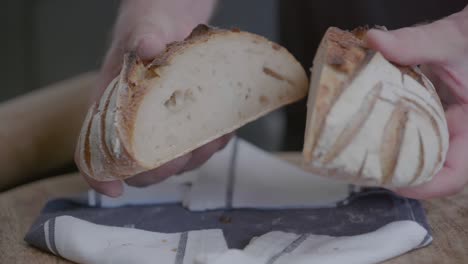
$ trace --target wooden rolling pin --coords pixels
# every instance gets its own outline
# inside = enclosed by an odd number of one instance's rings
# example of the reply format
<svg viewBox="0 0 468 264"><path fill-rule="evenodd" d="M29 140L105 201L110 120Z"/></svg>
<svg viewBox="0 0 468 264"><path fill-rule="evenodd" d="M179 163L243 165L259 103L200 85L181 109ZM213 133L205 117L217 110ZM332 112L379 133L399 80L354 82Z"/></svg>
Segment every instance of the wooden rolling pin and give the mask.
<svg viewBox="0 0 468 264"><path fill-rule="evenodd" d="M89 104L89 99L94 88L95 73L86 73L71 79L60 82L32 92L5 102L0 105L0 192L14 186L34 180L50 171L72 164L77 138Z"/></svg>

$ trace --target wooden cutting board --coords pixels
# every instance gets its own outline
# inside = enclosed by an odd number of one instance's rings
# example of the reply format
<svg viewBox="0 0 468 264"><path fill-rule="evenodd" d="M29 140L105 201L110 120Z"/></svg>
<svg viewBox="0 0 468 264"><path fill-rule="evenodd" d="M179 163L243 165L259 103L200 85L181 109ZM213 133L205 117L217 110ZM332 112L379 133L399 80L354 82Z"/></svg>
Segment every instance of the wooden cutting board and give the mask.
<svg viewBox="0 0 468 264"><path fill-rule="evenodd" d="M56 197L68 196L85 191L88 187L78 174L69 174L43 180L22 186L0 194L0 263L36 263L40 264L53 263L71 263L62 259L40 251L27 245L23 240L24 235L48 199ZM392 264L415 263L468 263L468 187L464 192L452 197L424 202L424 206L434 233L434 241L430 246L420 249L386 262ZM297 164L300 159L300 155L296 153L285 153L279 155L284 159Z"/></svg>

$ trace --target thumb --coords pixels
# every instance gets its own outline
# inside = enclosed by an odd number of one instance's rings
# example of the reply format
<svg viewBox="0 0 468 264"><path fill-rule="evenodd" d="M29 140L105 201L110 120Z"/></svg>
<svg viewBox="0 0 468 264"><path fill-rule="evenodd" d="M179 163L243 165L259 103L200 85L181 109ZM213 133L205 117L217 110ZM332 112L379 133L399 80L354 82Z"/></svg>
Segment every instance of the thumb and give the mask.
<svg viewBox="0 0 468 264"><path fill-rule="evenodd" d="M193 23L189 23L184 19L180 19L174 22L172 17L167 14L160 14L156 16L151 12L143 17L139 17L129 35L126 45L127 50L135 51L142 60L151 60L158 54L163 51L167 44L176 41L182 40L191 32Z"/></svg>
<svg viewBox="0 0 468 264"><path fill-rule="evenodd" d="M431 64L448 64L454 60L458 60L457 55L463 53L467 43L465 37L468 32L467 21L468 23L468 9L465 10L443 19L432 23L420 26L404 28L392 31L385 31L374 29L370 30L367 35L367 45L371 48L381 52L387 59L393 62L404 65Z"/></svg>
<svg viewBox="0 0 468 264"><path fill-rule="evenodd" d="M143 60L150 60L154 58L159 53L164 50L166 43L175 40L170 37L168 32L167 32L162 28L161 24L153 24L156 22L149 21L145 21L139 23L129 37L126 44L126 50L131 50L136 52L139 57Z"/></svg>

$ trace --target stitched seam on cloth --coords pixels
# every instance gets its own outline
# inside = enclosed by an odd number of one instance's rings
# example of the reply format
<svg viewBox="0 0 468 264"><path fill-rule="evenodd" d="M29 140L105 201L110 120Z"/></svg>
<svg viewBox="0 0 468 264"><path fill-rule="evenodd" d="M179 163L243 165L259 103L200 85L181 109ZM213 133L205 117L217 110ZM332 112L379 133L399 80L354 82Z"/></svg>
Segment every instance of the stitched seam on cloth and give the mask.
<svg viewBox="0 0 468 264"><path fill-rule="evenodd" d="M292 242L287 246L280 252L275 255L274 255L265 263L268 264L272 264L277 260L283 255L289 253L290 253L293 251L303 243L310 235L311 234L305 234L301 235Z"/></svg>
<svg viewBox="0 0 468 264"><path fill-rule="evenodd" d="M226 196L225 199L226 203L225 207L228 209L232 209L233 203L233 197L235 181L236 168L236 164L238 151L238 140L239 139L235 138L231 159L229 167L228 176L228 180L226 188L227 188L226 192Z"/></svg>
<svg viewBox="0 0 468 264"><path fill-rule="evenodd" d="M409 209L411 220L415 221L416 222L417 222L415 218L415 216L413 210L413 209L409 203L409 201L406 197L405 199L405 206Z"/></svg>
<svg viewBox="0 0 468 264"><path fill-rule="evenodd" d="M52 249L50 244L49 233L49 220L45 222L44 227L44 237L46 244L46 245L49 250L50 251L54 254L56 254Z"/></svg>
<svg viewBox="0 0 468 264"><path fill-rule="evenodd" d="M394 195L392 195L390 196L391 206L391 210L393 213L391 214L395 215L395 217L393 221L405 220L409 220L407 219L402 219L403 211L406 215L407 213L406 211L405 213L403 206L400 206L402 200L405 200L402 198L400 198Z"/></svg>
<svg viewBox="0 0 468 264"><path fill-rule="evenodd" d="M48 221L49 223L49 233L48 233L51 249L52 252L57 255L60 256L60 255L58 252L55 241L55 222L56 218L53 218Z"/></svg>
<svg viewBox="0 0 468 264"><path fill-rule="evenodd" d="M102 195L99 193L94 193L96 194L95 196L96 202L95 202L97 207L102 207Z"/></svg>
<svg viewBox="0 0 468 264"><path fill-rule="evenodd" d="M183 264L186 249L188 237L188 232L184 232L182 233L181 233L179 241L176 255L174 264Z"/></svg>

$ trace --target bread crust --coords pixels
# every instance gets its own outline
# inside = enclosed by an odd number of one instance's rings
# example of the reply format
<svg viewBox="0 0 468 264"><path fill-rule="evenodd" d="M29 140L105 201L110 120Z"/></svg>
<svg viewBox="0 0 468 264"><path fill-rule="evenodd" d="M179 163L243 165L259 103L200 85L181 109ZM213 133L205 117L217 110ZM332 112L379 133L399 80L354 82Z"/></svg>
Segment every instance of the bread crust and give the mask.
<svg viewBox="0 0 468 264"><path fill-rule="evenodd" d="M247 35L254 43L259 42L270 43L272 49L286 53L296 61L293 56L278 45L260 36L235 29L229 30L215 28L204 25L198 25L189 36L182 41L168 44L165 50L149 63L142 62L134 52L125 53L123 65L120 75L115 78L115 87L110 84L107 88L109 97L101 100L98 107L103 110L99 113L100 135L95 131L91 134L92 141L99 145L101 150L98 156L90 158L100 164L105 164L104 170L96 175L92 172L90 176L96 179L105 181L115 179L123 179L154 168L149 168L141 165L135 158L136 154L133 146L136 117L143 100L151 89L152 83L156 82L166 67L170 67L176 57L191 48L227 34L236 34ZM294 96L282 98L282 104L273 108L277 108L305 97L308 90L305 83L303 89ZM251 121L272 110L266 107L264 112L245 119ZM204 142L197 142L192 149L188 149L179 156L189 152ZM223 133L230 133L233 129L227 128ZM290 84L298 87L302 84ZM177 157L168 157L167 161ZM222 135L216 135L215 138Z"/></svg>
<svg viewBox="0 0 468 264"><path fill-rule="evenodd" d="M429 150L424 145L422 134L418 129L419 143L419 154L415 175L403 183L398 183L399 186L410 186L428 181L441 168L446 154L448 143L448 133L442 105L433 85L425 75L416 67L402 66L386 61L381 54L367 47L364 38L367 32L368 28L359 28L351 32L332 27L326 33L320 45L319 51L326 53L323 64L327 69L326 73L320 76L320 83L318 87L310 87L310 89L318 89L315 102L308 105L312 114L308 118L308 124L303 152L304 161L302 166L307 170L317 174L362 185L395 187L392 181L395 176L400 154L404 145L405 132L409 124L414 124L413 120L409 120L409 113L417 113L420 117L430 123L437 139L437 156L432 170L427 169L428 163L424 158ZM396 99L392 100L382 95L382 89L387 77L383 75L381 81L376 83L367 96L360 99L355 104L362 104L361 109L362 113L355 113L355 119L341 121L348 124L334 141L327 135L322 135L328 124L328 116L344 92L369 64L371 60L375 62L384 62L394 67L401 72L401 87L396 85L391 89ZM386 124L383 135L379 153L365 153L358 165L357 157L344 157L338 162L333 165L329 165L351 142L363 127L369 114L375 105L375 100L384 101L395 106ZM369 158L378 156L380 160L382 179L367 177L364 168L368 166ZM403 88L404 79L409 77L418 84L408 84L418 91L413 91ZM432 98L428 100L417 96L427 93ZM334 143L323 143L322 138L326 137L325 141ZM318 148L318 141L322 142L320 150ZM336 115L334 121L335 127L338 120ZM418 98L418 102L409 98ZM349 171L352 166L356 171ZM425 167L427 172L422 173Z"/></svg>
<svg viewBox="0 0 468 264"><path fill-rule="evenodd" d="M83 122L82 128L79 137L75 155L78 159L77 164L83 172L87 175L91 175L91 161L90 163L91 158L89 150L89 138L91 123L93 117L95 105L93 104L89 109Z"/></svg>

